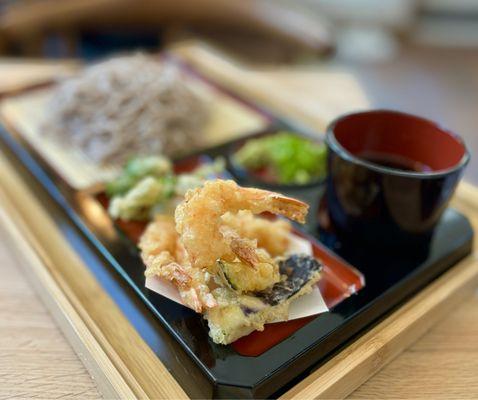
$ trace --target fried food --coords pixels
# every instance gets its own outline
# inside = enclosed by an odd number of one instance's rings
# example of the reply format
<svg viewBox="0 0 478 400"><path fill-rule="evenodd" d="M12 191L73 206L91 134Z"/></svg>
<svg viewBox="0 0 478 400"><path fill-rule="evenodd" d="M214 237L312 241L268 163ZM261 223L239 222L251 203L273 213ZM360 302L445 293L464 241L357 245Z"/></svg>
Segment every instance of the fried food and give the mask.
<svg viewBox="0 0 478 400"><path fill-rule="evenodd" d="M160 277L173 283L177 288L185 304L194 310L202 313L210 328L210 335L215 343L227 344L255 330L263 330L266 323L287 319L290 302L298 297L308 293L320 277L321 264L312 257L305 255L294 255L283 258L288 249L291 226L287 221L272 221L253 215L266 211L287 216L299 221L304 221L308 206L302 202L263 190L240 187L232 181L215 180L206 182L201 188L188 191L185 200L176 209L175 218L159 215L148 226L139 243L143 260L147 267L146 275Z"/></svg>
<svg viewBox="0 0 478 400"><path fill-rule="evenodd" d="M225 214L221 217L223 222L228 226L233 229L242 237L257 240L257 246L264 249L273 257L281 255L286 251L289 245L289 239L292 228L290 223L283 219L278 219L274 221L252 215L254 214L247 210L241 210L236 214L229 212Z"/></svg>
<svg viewBox="0 0 478 400"><path fill-rule="evenodd" d="M216 158L214 162L202 164L188 173L174 173L171 163L168 159L162 156L151 156L132 159L126 163L121 174L106 185L106 193L110 198L109 213L114 219L133 220L148 220L153 218L156 213L173 214L177 204L181 202L187 190L201 186L205 180L220 175L224 169L224 161L220 158Z"/></svg>
<svg viewBox="0 0 478 400"><path fill-rule="evenodd" d="M264 262L259 264L254 268L253 268L241 261L237 262L227 262L220 260L217 263L220 269L223 271L228 283L236 292L241 293L254 292L262 290L272 285L280 280L279 269L276 262L270 263Z"/></svg>
<svg viewBox="0 0 478 400"><path fill-rule="evenodd" d="M212 292L218 302L218 306L207 310L204 316L208 321L208 325L210 330L209 334L215 343L228 344L256 330L262 331L265 324L287 319L290 305L294 300L310 292L319 279L322 266L320 262L307 255L293 255L284 260L280 260L278 264L283 279L268 290L251 294L240 294L220 288Z"/></svg>
<svg viewBox="0 0 478 400"><path fill-rule="evenodd" d="M280 219L274 221L253 215L249 210L241 210L236 214L229 212L225 214L221 217L223 223L234 232L238 236L246 243L235 250L233 247L237 242L231 241L231 248L241 261L253 258L256 253L262 254L262 259L267 261L271 257L275 257L283 255L288 249L290 240L291 226L288 221ZM235 290L246 292L251 292L267 288L280 279L279 271L276 263L272 263L265 262L253 264L254 268L250 268L242 262L221 262L220 266L224 272L229 282ZM249 250L257 248L252 254L245 255L240 252ZM224 227L221 227L221 231L224 232Z"/></svg>
<svg viewBox="0 0 478 400"><path fill-rule="evenodd" d="M116 219L120 218L124 220L139 220L148 219L151 207L156 204L163 191L163 184L149 175L141 180L129 191L123 196L116 196L112 198L108 208L108 212L112 217Z"/></svg>
<svg viewBox="0 0 478 400"><path fill-rule="evenodd" d="M232 261L239 256L238 252L254 254L260 262L271 262L270 255L256 252L256 246L252 246L252 241L246 242L238 242L233 235L226 235L229 240L225 240L224 230L221 231L222 217L227 212L236 213L242 210L248 210L255 215L266 211L284 216L303 223L308 210L308 205L298 200L286 197L269 191L251 188L244 188L229 180L216 180L207 182L200 188L188 191L183 202L176 209L175 215L176 227L193 266L199 268L212 268L218 259ZM253 256L250 260L242 260L254 266L255 261Z"/></svg>
<svg viewBox="0 0 478 400"><path fill-rule="evenodd" d="M187 254L179 241L179 236L176 230L173 217L160 215L155 218L154 222L150 223L141 238L139 244L143 261L147 268L145 272L145 276L157 276L173 283L177 288L184 303L197 312L201 312L206 308L216 307L217 303L209 290L205 271L192 268L188 260Z"/></svg>

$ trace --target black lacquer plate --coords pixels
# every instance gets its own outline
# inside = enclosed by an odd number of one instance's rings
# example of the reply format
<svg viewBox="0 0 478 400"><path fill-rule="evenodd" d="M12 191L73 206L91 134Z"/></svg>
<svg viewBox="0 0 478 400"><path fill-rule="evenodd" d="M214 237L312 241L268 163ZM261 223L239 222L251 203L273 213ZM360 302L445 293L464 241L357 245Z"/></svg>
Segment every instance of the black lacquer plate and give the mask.
<svg viewBox="0 0 478 400"><path fill-rule="evenodd" d="M203 322L196 314L144 288L143 268L134 248L128 244L119 232L112 236L104 230L111 228L106 220L103 230L100 218L93 223L81 199L86 197L74 193L19 139L1 129L2 150L22 165L22 173L40 187L38 195L55 218L66 238L78 252L103 287L108 292L140 334L181 383L184 369L197 376L199 370L210 386L197 392L193 385L182 382L191 396L200 397L210 396L222 398L239 397L267 397L279 395L306 373L318 366L352 338L375 323L402 302L445 271L470 252L473 232L465 216L451 209L446 212L435 232L429 246L418 246L412 250L395 252L378 248L355 246L351 243L341 242L329 231L321 231L320 240L355 266L366 276L366 286L359 293L345 300L328 313L318 316L291 336L258 357L242 357L229 346L220 346L210 342ZM171 341L160 324L155 324L145 304L180 345ZM176 354L183 351L180 346L194 362L186 364L177 360ZM203 152L211 157L223 153L229 144ZM125 280L133 290L124 285ZM137 296L143 301L138 303Z"/></svg>

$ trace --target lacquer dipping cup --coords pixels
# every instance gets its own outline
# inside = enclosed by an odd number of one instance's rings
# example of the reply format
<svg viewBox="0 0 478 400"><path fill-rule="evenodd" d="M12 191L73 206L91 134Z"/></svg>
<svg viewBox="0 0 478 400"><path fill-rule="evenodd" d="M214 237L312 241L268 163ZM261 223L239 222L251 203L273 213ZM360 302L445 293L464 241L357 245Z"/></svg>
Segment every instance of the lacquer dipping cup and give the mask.
<svg viewBox="0 0 478 400"><path fill-rule="evenodd" d="M405 113L385 110L375 110L345 115L332 122L327 130L326 140L328 152L327 203L331 220L339 232L361 241L393 245L411 244L429 238L450 200L470 158L468 150L460 137L429 120Z"/></svg>

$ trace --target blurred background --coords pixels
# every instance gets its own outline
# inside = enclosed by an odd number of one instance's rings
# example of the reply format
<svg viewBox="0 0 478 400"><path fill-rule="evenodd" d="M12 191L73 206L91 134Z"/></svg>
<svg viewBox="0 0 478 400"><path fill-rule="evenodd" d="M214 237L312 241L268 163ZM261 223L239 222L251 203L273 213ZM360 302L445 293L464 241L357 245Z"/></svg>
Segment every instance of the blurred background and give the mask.
<svg viewBox="0 0 478 400"><path fill-rule="evenodd" d="M478 112L478 0L260 0L27 0L0 0L0 57L4 60L11 58L81 59L91 61L112 54L138 49L154 52L185 40L199 40L244 63L258 69L299 68L312 72L339 68L353 75L373 107L400 109L437 120L466 138L471 151L478 148ZM468 170L468 179L478 183L478 174L473 162ZM331 91L348 89L326 87Z"/></svg>

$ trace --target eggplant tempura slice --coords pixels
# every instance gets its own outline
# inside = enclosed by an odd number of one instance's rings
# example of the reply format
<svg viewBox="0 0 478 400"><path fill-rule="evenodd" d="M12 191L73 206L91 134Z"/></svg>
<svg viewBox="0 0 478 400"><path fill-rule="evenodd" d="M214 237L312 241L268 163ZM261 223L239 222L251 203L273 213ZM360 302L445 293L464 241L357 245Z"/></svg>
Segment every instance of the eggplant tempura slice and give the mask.
<svg viewBox="0 0 478 400"><path fill-rule="evenodd" d="M246 294L240 294L233 290L221 288L214 290L213 294L218 302L218 306L207 310L204 317L208 320L211 337L215 343L228 344L256 330L262 331L265 324L288 319L290 302L310 292L320 278L320 273L323 267L319 261L309 255L292 255L278 262L280 274L284 278L268 290Z"/></svg>

